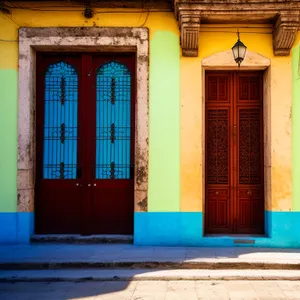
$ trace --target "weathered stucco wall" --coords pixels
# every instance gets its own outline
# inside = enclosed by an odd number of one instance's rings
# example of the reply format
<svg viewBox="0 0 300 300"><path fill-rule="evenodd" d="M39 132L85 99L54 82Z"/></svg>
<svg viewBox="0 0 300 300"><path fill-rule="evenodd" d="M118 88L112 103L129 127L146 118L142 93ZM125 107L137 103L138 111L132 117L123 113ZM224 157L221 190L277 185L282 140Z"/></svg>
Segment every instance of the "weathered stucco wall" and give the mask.
<svg viewBox="0 0 300 300"><path fill-rule="evenodd" d="M180 121L179 116L180 108L179 95L180 81L179 59L180 59L178 26L172 13L139 13L110 13L106 10L99 10L103 14L96 14L92 20L85 19L81 12L39 12L28 10L20 10L16 9L11 16L12 20L3 14L0 15L0 39L5 40L1 42L0 74L5 80L1 81L3 88L0 93L3 100L3 107L1 121L4 140L2 151L4 155L0 157L0 174L3 187L0 191L0 212L32 212L35 204L23 205L25 195L17 206L17 142L18 138L17 131L17 123L18 59L18 28L23 27L137 27L143 26L149 28L151 56L152 66L149 73L149 95L151 99L149 103L149 142L151 140L149 151L149 177L148 204L135 211L179 211L180 205L180 135L179 131ZM19 172L19 182L28 177ZM27 180L19 186L20 187L27 186ZM20 153L28 151L23 147ZM20 135L18 140L23 141ZM4 74L2 69L7 69ZM6 131L9 126L10 132ZM15 218L12 223L16 224Z"/></svg>
<svg viewBox="0 0 300 300"><path fill-rule="evenodd" d="M15 212L17 207L17 192L16 188L17 154L17 97L18 77L17 68L18 64L16 59L18 49L16 41L17 37L17 25L13 23L6 17L0 13L0 98L1 102L0 119L1 152L0 159L0 212ZM1 40L9 40L9 42L4 42Z"/></svg>
<svg viewBox="0 0 300 300"><path fill-rule="evenodd" d="M293 88L292 121L293 147L292 148L292 160L293 182L293 201L292 203L293 211L300 211L300 186L299 182L300 178L300 125L300 35L298 35L298 38L292 51L292 82Z"/></svg>
<svg viewBox="0 0 300 300"><path fill-rule="evenodd" d="M85 27L89 26L118 27L148 27L150 36L149 43L150 63L149 78L149 166L148 213L138 211L135 215L135 244L144 244L232 246L233 242L229 239L205 239L203 230L204 182L203 162L204 158L204 120L203 59L230 50L237 38L235 25L202 25L200 30L199 47L199 56L192 58L180 56L179 29L173 13L151 12L121 13L110 13L106 10L99 10L92 19L85 19L80 12L42 12L13 9L12 20L0 13L0 96L2 107L0 114L0 135L2 139L0 162L0 223L5 222L7 229L0 229L0 242L28 241L28 232L32 232L32 217L25 213L17 215L17 130L18 44L18 27ZM296 154L300 149L297 136L300 114L297 103L300 95L300 87L298 82L299 46L293 48L293 64L292 57L274 57L273 53L271 27L258 25L247 29L240 25L241 38L250 51L270 60L267 77L271 88L266 91L271 99L268 108L270 112L266 123L268 135L265 139L269 142L265 149L270 155L270 160L265 162L270 184L266 204L266 234L269 238L257 239L254 246L293 246L299 235L295 230L299 217L289 211L300 211L300 189L297 184L297 178L300 173L300 161ZM292 182L292 81L293 83L293 187Z"/></svg>

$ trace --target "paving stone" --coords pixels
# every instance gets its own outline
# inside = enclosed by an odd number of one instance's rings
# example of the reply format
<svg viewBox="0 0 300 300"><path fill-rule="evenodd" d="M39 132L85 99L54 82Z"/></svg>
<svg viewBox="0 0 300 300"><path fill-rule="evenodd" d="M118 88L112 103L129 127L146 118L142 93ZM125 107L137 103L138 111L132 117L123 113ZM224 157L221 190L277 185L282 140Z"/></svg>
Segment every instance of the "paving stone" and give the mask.
<svg viewBox="0 0 300 300"><path fill-rule="evenodd" d="M287 299L291 300L295 300L300 298L300 294L295 285L298 283L296 282L285 281L283 281L278 282L278 285L281 290L287 298Z"/></svg>
<svg viewBox="0 0 300 300"><path fill-rule="evenodd" d="M151 281L140 281L142 282L138 282L135 290L133 294L132 299L139 300L164 300L166 294L168 282L164 281L155 282Z"/></svg>
<svg viewBox="0 0 300 300"><path fill-rule="evenodd" d="M255 291L251 285L248 281L229 281L231 282L226 282L226 283L225 287L231 300L258 300L257 296Z"/></svg>
<svg viewBox="0 0 300 300"><path fill-rule="evenodd" d="M276 282L267 281L265 282L253 282L251 283L255 291L258 298L258 299L263 300L267 299L278 300L285 300L287 299L283 292L281 291Z"/></svg>
<svg viewBox="0 0 300 300"><path fill-rule="evenodd" d="M70 283L17 283L13 284L7 283L0 283L0 300L89 300L186 300L276 300L280 299L295 300L300 300L300 281L294 281L229 281L143 281L139 282L121 281L116 281L112 282L92 282Z"/></svg>
<svg viewBox="0 0 300 300"><path fill-rule="evenodd" d="M211 299L216 300L218 299L223 300L228 300L229 298L228 292L226 288L226 282L224 281L210 281L202 282L196 281L196 289L198 296L199 294L203 297L208 296L210 300Z"/></svg>

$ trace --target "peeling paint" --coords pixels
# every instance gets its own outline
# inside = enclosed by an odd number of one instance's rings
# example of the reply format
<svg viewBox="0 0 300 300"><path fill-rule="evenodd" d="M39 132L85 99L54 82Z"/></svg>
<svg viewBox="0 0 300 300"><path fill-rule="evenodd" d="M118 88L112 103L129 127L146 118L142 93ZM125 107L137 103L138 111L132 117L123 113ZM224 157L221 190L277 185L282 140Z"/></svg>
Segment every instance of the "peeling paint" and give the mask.
<svg viewBox="0 0 300 300"><path fill-rule="evenodd" d="M147 175L146 168L143 166L139 167L138 166L136 173L136 181L137 185L140 185L145 182L147 178Z"/></svg>
<svg viewBox="0 0 300 300"><path fill-rule="evenodd" d="M147 197L142 200L143 201L138 202L138 206L140 207L140 211L143 212L147 212L148 208L148 201Z"/></svg>
<svg viewBox="0 0 300 300"><path fill-rule="evenodd" d="M135 207L140 212L140 202L145 210L148 205L147 201L148 181L148 135L148 73L149 65L148 52L149 48L148 44L149 34L148 29L142 28L114 27L63 27L38 28L19 28L19 34L20 44L19 51L19 55L22 60L20 64L19 81L19 103L18 122L19 126L18 145L18 191L19 195L18 208L19 211L33 211L34 196L33 192L34 186L34 182L33 177L35 168L34 164L35 158L35 148L31 145L35 145L35 86L33 73L35 75L35 58L34 49L46 51L59 51L63 50L72 51L81 51L87 49L97 51L106 50L121 52L125 52L129 49L136 52L137 60L137 75L136 128L136 148L135 161L136 169L135 176L134 197Z"/></svg>

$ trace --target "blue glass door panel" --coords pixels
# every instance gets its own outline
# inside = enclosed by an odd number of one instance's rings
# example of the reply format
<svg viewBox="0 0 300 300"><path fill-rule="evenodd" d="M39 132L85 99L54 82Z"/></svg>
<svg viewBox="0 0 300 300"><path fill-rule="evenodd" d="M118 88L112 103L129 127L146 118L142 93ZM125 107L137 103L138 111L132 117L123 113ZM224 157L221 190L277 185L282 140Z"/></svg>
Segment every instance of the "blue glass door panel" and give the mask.
<svg viewBox="0 0 300 300"><path fill-rule="evenodd" d="M76 71L71 65L64 62L58 62L49 66L45 76L44 103L44 124L43 167L43 179L75 179L77 168L77 143L78 111L78 76Z"/></svg>
<svg viewBox="0 0 300 300"><path fill-rule="evenodd" d="M96 74L96 175L96 179L126 179L130 178L131 144L131 75L126 65L113 61L111 61L101 66L100 66Z"/></svg>

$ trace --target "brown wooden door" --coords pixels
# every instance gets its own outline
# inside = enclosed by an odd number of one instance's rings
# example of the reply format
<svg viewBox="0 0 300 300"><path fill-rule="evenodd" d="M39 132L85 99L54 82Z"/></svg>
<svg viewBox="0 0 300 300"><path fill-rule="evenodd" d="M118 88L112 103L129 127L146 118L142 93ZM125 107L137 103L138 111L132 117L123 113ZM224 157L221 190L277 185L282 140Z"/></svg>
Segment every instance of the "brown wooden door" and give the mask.
<svg viewBox="0 0 300 300"><path fill-rule="evenodd" d="M135 59L134 54L98 55L86 54L39 54L37 58L37 139L36 206L36 233L49 234L68 234L72 233L89 234L131 234L133 230L133 199L134 195L133 180L134 153L135 69Z"/></svg>
<svg viewBox="0 0 300 300"><path fill-rule="evenodd" d="M206 72L206 91L205 104L206 124L205 147L206 154L205 169L206 190L205 209L205 233L243 233L247 234L254 233L259 234L264 232L264 208L263 165L263 121L262 76L261 72Z"/></svg>

